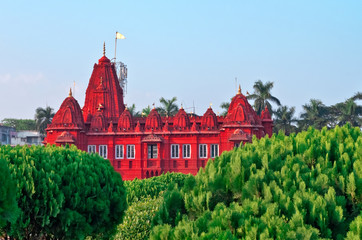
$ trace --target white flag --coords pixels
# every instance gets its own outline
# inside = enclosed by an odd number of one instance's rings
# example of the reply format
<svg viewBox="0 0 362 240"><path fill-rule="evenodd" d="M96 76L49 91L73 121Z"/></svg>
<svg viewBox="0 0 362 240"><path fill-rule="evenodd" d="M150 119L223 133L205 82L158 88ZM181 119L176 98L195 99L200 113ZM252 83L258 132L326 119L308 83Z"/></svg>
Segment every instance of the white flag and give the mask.
<svg viewBox="0 0 362 240"><path fill-rule="evenodd" d="M126 39L126 37L120 33L116 32L116 39Z"/></svg>

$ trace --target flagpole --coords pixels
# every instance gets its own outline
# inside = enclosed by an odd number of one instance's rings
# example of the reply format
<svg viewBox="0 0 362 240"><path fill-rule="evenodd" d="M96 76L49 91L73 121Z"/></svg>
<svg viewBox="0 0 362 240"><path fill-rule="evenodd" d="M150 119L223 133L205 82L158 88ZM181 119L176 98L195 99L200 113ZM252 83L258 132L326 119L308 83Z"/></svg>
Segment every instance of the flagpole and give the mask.
<svg viewBox="0 0 362 240"><path fill-rule="evenodd" d="M115 59L114 61L116 62L116 55L117 43L117 33L116 31L115 45L115 55L114 59Z"/></svg>

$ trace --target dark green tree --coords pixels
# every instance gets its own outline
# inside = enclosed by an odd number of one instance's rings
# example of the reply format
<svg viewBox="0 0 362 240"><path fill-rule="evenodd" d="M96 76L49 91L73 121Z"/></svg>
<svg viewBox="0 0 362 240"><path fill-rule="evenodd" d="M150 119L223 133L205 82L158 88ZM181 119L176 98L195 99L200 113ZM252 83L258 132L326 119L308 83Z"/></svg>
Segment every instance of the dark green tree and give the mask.
<svg viewBox="0 0 362 240"><path fill-rule="evenodd" d="M11 223L15 221L19 212L17 207L16 194L17 190L16 187L15 182L11 177L8 165L5 159L0 158L0 187L0 239L4 233L3 228L6 224Z"/></svg>
<svg viewBox="0 0 362 240"><path fill-rule="evenodd" d="M6 118L2 120L2 124L5 126L12 127L16 129L17 131L26 130L37 130L36 121L31 119L18 119L10 118Z"/></svg>
<svg viewBox="0 0 362 240"><path fill-rule="evenodd" d="M179 109L176 103L177 99L176 97L171 98L173 99L168 100L162 97L161 96L160 100L161 106L157 108L157 111L161 114L159 115L166 116L171 116L175 115L178 111Z"/></svg>
<svg viewBox="0 0 362 240"><path fill-rule="evenodd" d="M322 101L314 99L311 99L309 104L306 104L302 106L304 111L302 113L300 117L301 118L298 125L301 130L307 130L310 126L315 128L317 129L321 129L325 126L327 126L330 121L330 115L329 108L325 106L322 102Z"/></svg>
<svg viewBox="0 0 362 240"><path fill-rule="evenodd" d="M140 117L141 115L142 114L138 111L136 111L136 107L135 104L133 104L129 107L128 108L129 111L133 117Z"/></svg>
<svg viewBox="0 0 362 240"><path fill-rule="evenodd" d="M42 108L40 107L36 109L35 119L36 123L37 130L43 135L45 135L45 130L47 127L47 125L51 123L53 118L55 114L52 108L48 106L46 108Z"/></svg>
<svg viewBox="0 0 362 240"><path fill-rule="evenodd" d="M344 124L349 123L353 126L362 126L362 106L357 104L355 101L357 100L361 100L362 98L362 93L356 93L355 95L345 101L346 102L338 103L330 107L331 114L334 119L335 123L341 126L346 125Z"/></svg>
<svg viewBox="0 0 362 240"><path fill-rule="evenodd" d="M295 132L296 128L296 126L292 123L297 123L297 119L294 117L295 111L295 107L281 106L274 113L274 129L273 129L276 133L280 130L284 131L286 135L288 135L292 132Z"/></svg>
<svg viewBox="0 0 362 240"><path fill-rule="evenodd" d="M271 90L273 87L274 83L272 82L266 82L265 84L260 80L259 80L254 83L253 89L254 87L254 93L247 96L247 100L248 99L254 100L254 107L258 115L260 115L263 109L264 111L265 107L266 106L267 106L271 114L273 114L273 110L270 102L274 102L275 103L279 106L281 104L278 98L277 98L271 94Z"/></svg>
<svg viewBox="0 0 362 240"><path fill-rule="evenodd" d="M69 147L42 146L22 147L18 146L13 148L3 145L0 149L0 158L6 159L17 186L17 201L21 212L14 223L8 224L3 229L6 234L17 239L83 239L87 236L98 237L108 237L116 230L116 226L121 222L126 206L126 195L121 176L113 168L108 160L104 159L97 154L90 154L77 150L75 146Z"/></svg>

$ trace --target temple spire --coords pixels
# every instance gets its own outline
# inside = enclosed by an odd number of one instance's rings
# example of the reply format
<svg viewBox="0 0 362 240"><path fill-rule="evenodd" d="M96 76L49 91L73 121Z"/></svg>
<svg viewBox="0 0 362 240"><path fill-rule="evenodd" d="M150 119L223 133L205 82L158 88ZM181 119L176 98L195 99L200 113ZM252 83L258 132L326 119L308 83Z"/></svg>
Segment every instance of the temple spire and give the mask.
<svg viewBox="0 0 362 240"><path fill-rule="evenodd" d="M72 97L72 91L70 87L69 93L69 97Z"/></svg>
<svg viewBox="0 0 362 240"><path fill-rule="evenodd" d="M241 94L241 85L239 83L239 86L237 94Z"/></svg>
<svg viewBox="0 0 362 240"><path fill-rule="evenodd" d="M105 47L105 43L104 41L103 48L103 56L105 56L106 48Z"/></svg>

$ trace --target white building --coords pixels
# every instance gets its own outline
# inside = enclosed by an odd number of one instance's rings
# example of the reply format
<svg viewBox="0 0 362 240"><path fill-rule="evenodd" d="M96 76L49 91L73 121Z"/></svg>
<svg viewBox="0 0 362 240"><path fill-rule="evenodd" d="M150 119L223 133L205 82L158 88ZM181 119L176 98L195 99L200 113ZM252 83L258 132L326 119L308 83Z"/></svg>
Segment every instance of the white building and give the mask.
<svg viewBox="0 0 362 240"><path fill-rule="evenodd" d="M35 131L18 131L15 136L14 134L11 139L11 145L15 146L16 145L41 145L43 140L39 132Z"/></svg>

